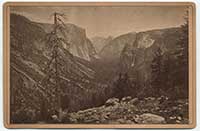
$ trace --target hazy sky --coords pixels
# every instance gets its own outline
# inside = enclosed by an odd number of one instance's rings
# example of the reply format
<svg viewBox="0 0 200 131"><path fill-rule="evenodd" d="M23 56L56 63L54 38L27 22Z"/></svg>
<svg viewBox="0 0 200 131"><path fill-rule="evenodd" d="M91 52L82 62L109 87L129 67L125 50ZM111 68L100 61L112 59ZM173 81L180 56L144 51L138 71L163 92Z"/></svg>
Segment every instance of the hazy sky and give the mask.
<svg viewBox="0 0 200 131"><path fill-rule="evenodd" d="M185 7L176 6L170 7L114 7L60 7L31 7L12 7L10 11L21 14L33 21L45 23L53 23L53 20L50 15L54 12L58 12L65 13L68 19L64 22L72 23L86 29L87 36L90 38L94 36L101 36L105 37L110 36L117 36L126 33L135 31L136 32L154 29L157 29L171 27L175 27L181 25L184 21L183 17L187 8Z"/></svg>

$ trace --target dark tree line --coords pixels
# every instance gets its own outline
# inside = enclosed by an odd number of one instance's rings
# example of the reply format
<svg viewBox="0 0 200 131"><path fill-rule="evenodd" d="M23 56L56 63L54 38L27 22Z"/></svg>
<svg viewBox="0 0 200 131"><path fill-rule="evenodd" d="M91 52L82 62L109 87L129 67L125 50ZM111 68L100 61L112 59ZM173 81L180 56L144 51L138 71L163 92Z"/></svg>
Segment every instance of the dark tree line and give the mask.
<svg viewBox="0 0 200 131"><path fill-rule="evenodd" d="M188 42L189 44L188 37L188 23L186 18L186 22L181 26L180 30L180 35L178 38L176 46L174 51L172 52L168 52L162 53L162 51L160 47L156 50L154 57L151 64L152 73L151 71L152 76L150 84L151 86L153 96L158 97L156 96L163 95L167 95L171 98L183 98L188 97L188 87L189 89L188 82Z"/></svg>

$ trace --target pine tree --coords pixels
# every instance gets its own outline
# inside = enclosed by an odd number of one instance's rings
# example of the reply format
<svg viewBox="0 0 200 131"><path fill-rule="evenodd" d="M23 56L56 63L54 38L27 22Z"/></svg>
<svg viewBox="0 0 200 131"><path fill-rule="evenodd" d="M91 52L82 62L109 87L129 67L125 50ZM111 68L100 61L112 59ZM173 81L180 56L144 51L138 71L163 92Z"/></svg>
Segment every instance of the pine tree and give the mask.
<svg viewBox="0 0 200 131"><path fill-rule="evenodd" d="M178 38L176 50L174 53L175 59L175 67L177 70L174 74L175 77L174 82L174 86L179 89L176 89L176 96L178 97L185 95L183 96L188 96L188 63L188 45L189 41L188 34L188 12L186 12L185 19L185 23L182 25L180 31L181 29L179 40ZM179 94L180 93L182 94Z"/></svg>
<svg viewBox="0 0 200 131"><path fill-rule="evenodd" d="M60 48L62 45L62 43L68 44L64 38L59 35L60 31L63 35L65 34L61 32L64 30L65 29L61 26L64 26L64 24L61 19L62 18L64 14L56 13L55 11L54 16L54 18L53 31L52 31L46 35L45 41L47 46L49 50L50 59L47 64L45 69L42 70L47 74L36 86L42 89L44 92L42 95L43 100L43 104L41 104L40 111L41 111L43 115L45 111L46 113L48 108L50 112L57 112L61 113L63 109L63 107L66 108L68 102L67 98L68 97L64 96L63 88L61 86L62 84L60 78L60 74L62 73L61 62ZM63 101L67 104L66 105L62 105L62 103ZM47 104L44 108L44 103L48 104L48 107ZM62 100L62 99L63 97L67 99L65 100Z"/></svg>

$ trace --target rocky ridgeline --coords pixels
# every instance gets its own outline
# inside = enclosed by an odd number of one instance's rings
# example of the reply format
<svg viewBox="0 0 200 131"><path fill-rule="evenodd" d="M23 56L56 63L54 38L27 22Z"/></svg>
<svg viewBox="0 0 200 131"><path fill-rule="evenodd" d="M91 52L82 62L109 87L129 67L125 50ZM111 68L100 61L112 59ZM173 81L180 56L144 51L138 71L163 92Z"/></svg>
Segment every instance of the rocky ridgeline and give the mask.
<svg viewBox="0 0 200 131"><path fill-rule="evenodd" d="M70 113L68 117L70 122L73 123L91 123L112 124L154 124L175 123L188 123L188 120L187 116L184 116L185 112L183 111L187 110L187 104L188 104L186 100L179 101L172 104L166 97L162 97L158 98L150 97L140 100L137 98L132 98L130 96L126 97L125 97L120 100L116 98L112 98L107 100L103 106L88 109L79 111L78 112ZM168 108L164 107L168 104Z"/></svg>

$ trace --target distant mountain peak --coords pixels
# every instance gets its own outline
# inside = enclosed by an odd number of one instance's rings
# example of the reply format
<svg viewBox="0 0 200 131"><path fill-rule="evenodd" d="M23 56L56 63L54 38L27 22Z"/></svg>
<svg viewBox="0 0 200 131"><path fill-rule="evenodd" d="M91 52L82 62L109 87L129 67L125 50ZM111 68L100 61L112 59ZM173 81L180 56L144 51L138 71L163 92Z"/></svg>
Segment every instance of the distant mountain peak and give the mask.
<svg viewBox="0 0 200 131"><path fill-rule="evenodd" d="M113 39L112 36L108 36L107 38L99 36L94 36L96 37L92 37L91 40L98 54L101 50L102 50L105 45L106 45Z"/></svg>

